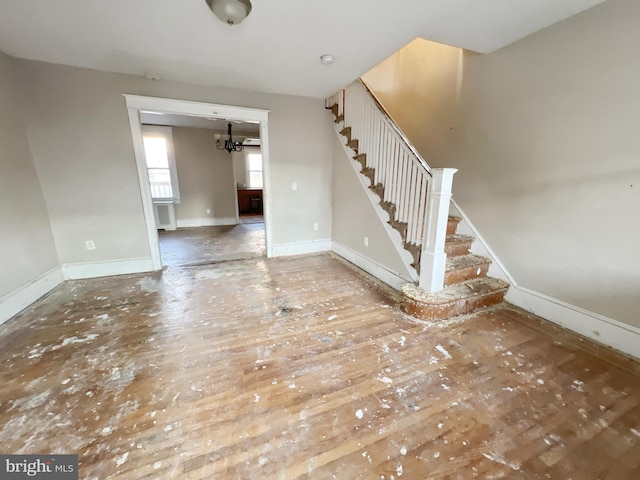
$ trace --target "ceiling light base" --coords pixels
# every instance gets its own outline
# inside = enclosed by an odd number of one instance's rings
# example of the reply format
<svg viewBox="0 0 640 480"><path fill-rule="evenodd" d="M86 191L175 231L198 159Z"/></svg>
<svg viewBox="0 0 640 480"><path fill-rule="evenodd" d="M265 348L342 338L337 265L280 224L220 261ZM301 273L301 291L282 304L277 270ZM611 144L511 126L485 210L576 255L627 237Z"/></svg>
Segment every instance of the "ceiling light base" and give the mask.
<svg viewBox="0 0 640 480"><path fill-rule="evenodd" d="M222 21L231 26L239 24L248 16L252 9L252 5L250 0L206 0L207 4L214 14Z"/></svg>

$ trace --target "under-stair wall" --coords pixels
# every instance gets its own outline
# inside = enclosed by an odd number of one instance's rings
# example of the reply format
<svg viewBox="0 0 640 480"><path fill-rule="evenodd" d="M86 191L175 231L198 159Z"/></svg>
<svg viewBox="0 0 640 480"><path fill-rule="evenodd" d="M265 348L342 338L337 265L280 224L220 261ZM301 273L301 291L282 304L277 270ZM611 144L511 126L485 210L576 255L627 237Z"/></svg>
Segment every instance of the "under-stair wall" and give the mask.
<svg viewBox="0 0 640 480"><path fill-rule="evenodd" d="M340 143L339 136L333 138L333 169L332 250L341 256L397 290L405 283L413 281L412 274L406 267L399 253L390 239L383 223L379 220L375 204L378 201L374 193L365 187L350 162L354 162L345 146Z"/></svg>

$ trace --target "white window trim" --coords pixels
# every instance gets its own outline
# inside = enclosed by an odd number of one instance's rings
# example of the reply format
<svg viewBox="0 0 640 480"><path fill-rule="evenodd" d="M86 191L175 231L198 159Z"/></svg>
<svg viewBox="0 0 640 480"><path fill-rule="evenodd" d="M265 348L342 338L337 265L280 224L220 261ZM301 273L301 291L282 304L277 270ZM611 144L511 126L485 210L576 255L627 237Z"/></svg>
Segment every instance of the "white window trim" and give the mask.
<svg viewBox="0 0 640 480"><path fill-rule="evenodd" d="M142 125L141 129L143 138L145 134L156 134L165 137L167 146L167 152L173 197L169 198L156 198L152 199L153 203L174 203L179 204L181 200L176 164L175 153L172 131L172 127L164 126Z"/></svg>

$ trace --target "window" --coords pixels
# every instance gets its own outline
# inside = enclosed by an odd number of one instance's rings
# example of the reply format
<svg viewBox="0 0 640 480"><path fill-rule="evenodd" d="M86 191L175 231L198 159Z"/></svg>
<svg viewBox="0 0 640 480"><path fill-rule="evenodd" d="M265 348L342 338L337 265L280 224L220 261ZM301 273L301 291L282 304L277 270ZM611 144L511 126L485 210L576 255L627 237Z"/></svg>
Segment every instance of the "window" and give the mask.
<svg viewBox="0 0 640 480"><path fill-rule="evenodd" d="M262 155L259 151L247 151L246 156L247 184L249 188L263 188L263 178Z"/></svg>
<svg viewBox="0 0 640 480"><path fill-rule="evenodd" d="M170 127L155 127L143 126L143 141L152 199L155 201L172 201L179 202L180 198L177 177L173 147L172 131Z"/></svg>

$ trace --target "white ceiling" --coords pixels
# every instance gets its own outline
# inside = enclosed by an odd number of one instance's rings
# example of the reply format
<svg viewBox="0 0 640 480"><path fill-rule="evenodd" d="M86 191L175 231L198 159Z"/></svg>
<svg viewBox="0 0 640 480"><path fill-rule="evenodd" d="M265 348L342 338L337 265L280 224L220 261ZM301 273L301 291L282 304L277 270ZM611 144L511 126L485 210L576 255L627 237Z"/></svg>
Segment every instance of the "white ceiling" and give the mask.
<svg viewBox="0 0 640 480"><path fill-rule="evenodd" d="M201 0L0 0L0 50L17 57L135 75L149 74L164 79L258 91L325 97L357 78L392 53L416 37L420 37L484 53L493 51L605 0L252 0L253 10L243 24L230 27L219 21ZM334 54L336 59L335 65L323 66L319 60L321 54Z"/></svg>

